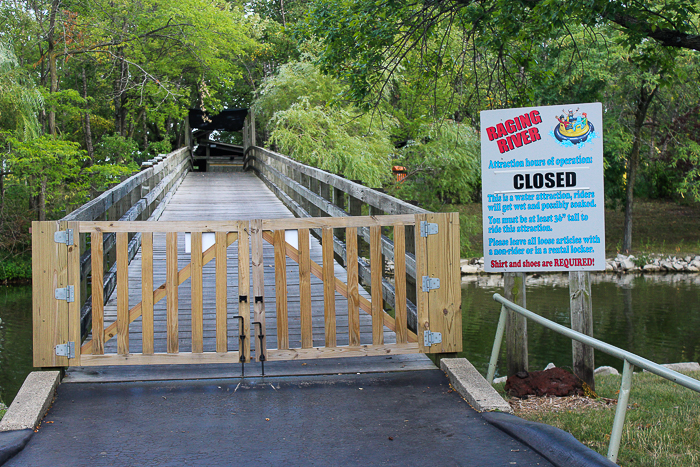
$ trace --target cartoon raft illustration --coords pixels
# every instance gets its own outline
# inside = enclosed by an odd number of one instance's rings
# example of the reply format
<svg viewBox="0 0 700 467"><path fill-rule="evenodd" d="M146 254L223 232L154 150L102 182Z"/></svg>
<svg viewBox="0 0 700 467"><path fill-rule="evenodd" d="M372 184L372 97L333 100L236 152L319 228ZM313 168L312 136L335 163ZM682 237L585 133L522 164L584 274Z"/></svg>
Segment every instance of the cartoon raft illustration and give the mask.
<svg viewBox="0 0 700 467"><path fill-rule="evenodd" d="M575 112L570 109L565 117L564 113L560 117L556 117L559 123L554 129L554 135L558 141L568 141L575 145L586 141L588 137L594 130L593 124L588 121L586 112L582 113L581 116L575 116L579 109L577 108Z"/></svg>

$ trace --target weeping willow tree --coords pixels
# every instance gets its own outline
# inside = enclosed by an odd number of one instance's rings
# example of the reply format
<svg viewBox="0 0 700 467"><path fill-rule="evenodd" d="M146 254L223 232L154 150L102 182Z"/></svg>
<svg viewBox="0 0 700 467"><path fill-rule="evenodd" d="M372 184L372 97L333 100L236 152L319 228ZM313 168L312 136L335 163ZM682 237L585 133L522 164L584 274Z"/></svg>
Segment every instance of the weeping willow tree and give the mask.
<svg viewBox="0 0 700 467"><path fill-rule="evenodd" d="M29 141L39 136L41 129L38 118L38 114L44 104L40 93L36 88L24 69L19 66L18 60L12 48L6 43L0 41L0 242L3 247L7 247L4 237L7 219L6 212L6 179L12 175L8 161L10 147L10 140Z"/></svg>

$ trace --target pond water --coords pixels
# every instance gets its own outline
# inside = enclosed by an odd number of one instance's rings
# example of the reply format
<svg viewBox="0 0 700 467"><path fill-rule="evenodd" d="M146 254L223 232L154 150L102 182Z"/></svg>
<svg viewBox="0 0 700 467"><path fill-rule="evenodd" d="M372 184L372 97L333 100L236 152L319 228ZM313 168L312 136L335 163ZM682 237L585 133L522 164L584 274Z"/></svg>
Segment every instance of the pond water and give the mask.
<svg viewBox="0 0 700 467"><path fill-rule="evenodd" d="M693 274L647 275L628 275L592 274L592 294L594 329L594 337L660 364L700 360L700 276ZM469 359L482 374L486 374L501 306L491 298L495 292L504 295L502 275L465 277L462 286L463 332L464 352L460 355ZM568 274L550 274L537 277L528 276L526 292L526 308L557 323L570 327ZM571 340L532 322L528 322L529 370L541 370L550 362L562 367L572 367ZM622 370L622 361L596 350L595 367L606 365ZM499 361L497 375L505 375L505 342Z"/></svg>
<svg viewBox="0 0 700 467"><path fill-rule="evenodd" d="M12 400L20 388L26 377L32 370L32 286L0 286L0 400L9 406Z"/></svg>
<svg viewBox="0 0 700 467"><path fill-rule="evenodd" d="M648 275L644 276L628 275L592 274L592 294L595 337L659 363L669 363L700 360L700 274ZM32 368L32 347L31 286L0 287L0 400L9 405ZM469 359L483 375L486 371L496 330L500 307L492 298L493 293L503 294L503 283L500 275L466 276L462 286L463 331L464 349L461 355ZM568 284L568 274L550 275L528 276L526 300L528 309L565 326L570 326ZM550 362L563 367L571 366L571 341L534 323L528 323L530 370L542 369ZM597 351L594 359L596 366L609 365L621 370L622 362ZM505 372L505 348L498 369L498 375Z"/></svg>

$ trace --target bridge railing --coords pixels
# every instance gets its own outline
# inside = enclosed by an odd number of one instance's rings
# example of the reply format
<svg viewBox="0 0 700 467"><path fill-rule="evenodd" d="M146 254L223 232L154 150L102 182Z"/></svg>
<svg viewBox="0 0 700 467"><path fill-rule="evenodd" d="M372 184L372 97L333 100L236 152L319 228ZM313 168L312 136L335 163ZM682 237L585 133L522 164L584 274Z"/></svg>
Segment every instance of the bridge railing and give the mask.
<svg viewBox="0 0 700 467"><path fill-rule="evenodd" d="M110 189L61 219L60 222L88 221L123 221L158 220L165 206L192 166L189 149L185 147L164 155L160 155L142 165L142 170ZM81 335L83 339L88 333L91 321L92 298L87 296L88 282L92 269L92 260L87 235L82 234L79 241L81 257L80 262L80 294L85 300L81 307ZM105 303L116 288L116 236L112 233L103 235L103 250L105 258L103 265L103 282L102 292ZM135 256L141 246L141 235L137 233L131 235L128 246L129 262ZM95 292L94 283L91 291Z"/></svg>
<svg viewBox="0 0 700 467"><path fill-rule="evenodd" d="M297 162L281 154L256 146L251 146L246 149L246 167L254 170L257 174L284 204L298 217L335 217L416 214L424 214L430 212L381 192L331 173ZM406 242L405 265L407 280L408 312L408 325L411 330L416 331L416 263L414 245L415 231L414 226L406 226ZM382 297L388 307L395 308L396 300L392 274L382 267ZM334 251L337 259L342 265L347 265L347 252L345 232L334 228ZM393 242L384 229L381 238L381 261L384 266L388 261L395 262ZM372 282L371 277L370 266L364 258L359 256L359 274L363 284L371 287ZM368 251L370 240L370 228L361 227L356 230L359 237L361 256ZM311 230L317 238L321 238L322 232L318 229Z"/></svg>

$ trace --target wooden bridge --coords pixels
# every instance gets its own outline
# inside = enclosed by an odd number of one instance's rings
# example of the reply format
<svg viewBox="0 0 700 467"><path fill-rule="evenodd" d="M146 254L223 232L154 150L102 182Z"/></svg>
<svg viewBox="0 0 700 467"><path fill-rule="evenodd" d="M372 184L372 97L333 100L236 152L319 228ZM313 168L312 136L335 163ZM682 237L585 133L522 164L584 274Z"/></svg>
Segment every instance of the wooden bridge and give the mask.
<svg viewBox="0 0 700 467"><path fill-rule="evenodd" d="M239 362L414 353L452 353L461 351L461 329L458 214L431 213L387 195L256 146L247 126L244 147L234 148L228 164L195 161L200 171L193 170L193 152L189 146L147 162L141 171L59 221L33 223L34 367L136 364Z"/></svg>

